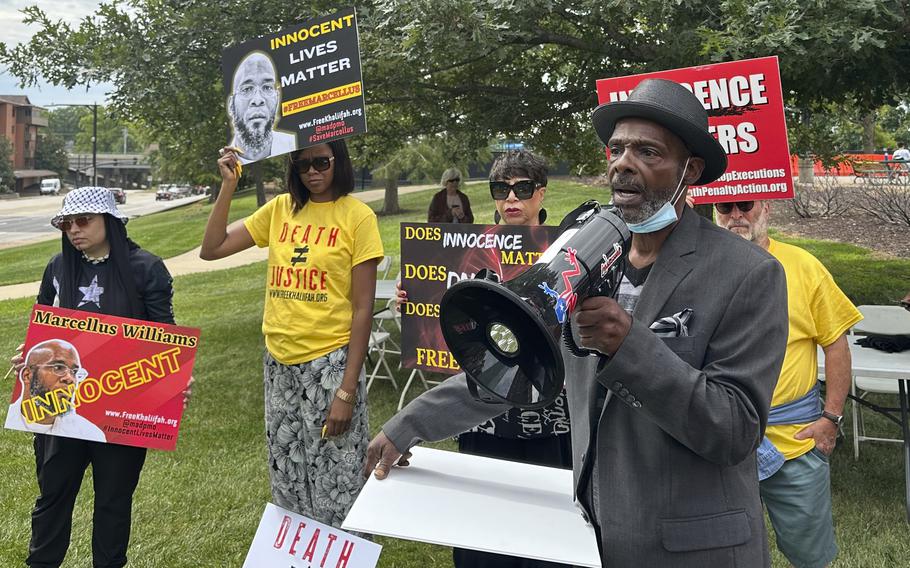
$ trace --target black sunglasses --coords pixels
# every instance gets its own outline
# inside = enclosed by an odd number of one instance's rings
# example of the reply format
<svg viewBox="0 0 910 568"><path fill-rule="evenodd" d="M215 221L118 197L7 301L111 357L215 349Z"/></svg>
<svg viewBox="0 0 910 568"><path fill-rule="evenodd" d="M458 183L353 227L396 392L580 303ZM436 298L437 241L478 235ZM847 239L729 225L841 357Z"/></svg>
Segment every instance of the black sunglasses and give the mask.
<svg viewBox="0 0 910 568"><path fill-rule="evenodd" d="M755 204L755 201L742 201L738 202L716 203L714 205L719 213L726 215L731 213L734 205L742 212L746 213L752 210Z"/></svg>
<svg viewBox="0 0 910 568"><path fill-rule="evenodd" d="M451 182L460 183L460 178L455 177L457 178L452 178L446 181L448 182L446 183Z"/></svg>
<svg viewBox="0 0 910 568"><path fill-rule="evenodd" d="M318 172L322 172L326 171L331 167L331 163L334 159L334 156L329 157L319 156L320 157L315 157L311 160L305 159L300 159L292 160L292 163L299 173L303 173L308 172L311 166Z"/></svg>
<svg viewBox="0 0 910 568"><path fill-rule="evenodd" d="M510 185L504 181L490 181L490 188L491 195L494 200L504 200L508 198L510 192L513 191L518 199L523 200L529 199L534 195L534 191L543 185L532 180L522 180Z"/></svg>

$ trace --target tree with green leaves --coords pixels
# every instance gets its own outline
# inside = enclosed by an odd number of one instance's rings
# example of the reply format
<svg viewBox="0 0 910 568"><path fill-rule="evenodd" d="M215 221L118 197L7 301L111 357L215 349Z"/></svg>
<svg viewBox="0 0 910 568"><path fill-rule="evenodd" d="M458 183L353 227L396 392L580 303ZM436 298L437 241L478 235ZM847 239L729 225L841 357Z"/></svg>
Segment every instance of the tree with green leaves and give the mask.
<svg viewBox="0 0 910 568"><path fill-rule="evenodd" d="M99 105L97 123L97 150L101 153L142 153L148 145L148 135L137 122L121 120L109 113L105 107ZM79 152L92 152L93 114L89 108L87 113L83 113L79 121L75 140L74 151Z"/></svg>
<svg viewBox="0 0 910 568"><path fill-rule="evenodd" d="M451 150L467 159L492 138L519 139L555 160L568 161L577 174L604 171L607 162L590 125L590 113L596 105L595 79L772 54L779 55L788 104L799 110L803 122L822 104L852 100L868 112L907 92L910 20L904 0L721 0L677 0L372 0L357 4L370 134L350 140L357 161L375 167L387 163L403 145L419 136L446 136ZM36 6L25 10L25 21L40 28L32 41L16 46L0 46L0 62L27 84L42 76L53 83L68 86L108 81L114 84L112 111L127 120L141 120L160 144L160 159L187 175L213 171L218 148L229 138L219 62L222 48L340 8L343 3L323 1L289 3L272 0L181 1L129 0L100 6L96 14L73 27L54 20Z"/></svg>
<svg viewBox="0 0 910 568"><path fill-rule="evenodd" d="M69 143L71 146L75 144L76 137L80 132L80 126L82 118L86 115L91 116L92 112L91 108L82 106L62 106L52 108L47 111L48 126L47 130L57 136L64 141L64 144ZM90 123L89 124L89 133L91 132Z"/></svg>
<svg viewBox="0 0 910 568"><path fill-rule="evenodd" d="M745 0L727 0L717 4L715 24L699 27L699 34L704 40L704 51L717 60L731 60L770 54L779 55L783 86L788 93L787 102L796 112L789 117L791 151L827 162L834 160L831 142L839 134L831 127L830 112L849 108L855 112L856 124L863 128L863 150L872 151L875 144L874 112L883 105L894 106L910 94L910 6L905 0L774 0L757 2Z"/></svg>
<svg viewBox="0 0 910 568"><path fill-rule="evenodd" d="M438 183L442 172L449 167L458 167L462 172L466 172L470 163L477 161L488 161L491 157L487 144L473 152L469 151L463 154L458 151L460 144L449 139L444 135L418 136L410 140L391 154L384 156L384 161L371 170L374 177L383 180L386 190L385 200L382 214L396 214L400 212L397 197L397 184L402 175L407 176L412 181L426 183Z"/></svg>
<svg viewBox="0 0 910 568"><path fill-rule="evenodd" d="M8 139L4 136L0 136L0 193L10 193L14 191L15 187L15 181L12 161L13 157L12 146Z"/></svg>
<svg viewBox="0 0 910 568"><path fill-rule="evenodd" d="M68 158L64 146L63 139L51 132L47 132L38 136L35 148L35 169L41 169L50 170L56 172L61 178L65 179L68 169Z"/></svg>

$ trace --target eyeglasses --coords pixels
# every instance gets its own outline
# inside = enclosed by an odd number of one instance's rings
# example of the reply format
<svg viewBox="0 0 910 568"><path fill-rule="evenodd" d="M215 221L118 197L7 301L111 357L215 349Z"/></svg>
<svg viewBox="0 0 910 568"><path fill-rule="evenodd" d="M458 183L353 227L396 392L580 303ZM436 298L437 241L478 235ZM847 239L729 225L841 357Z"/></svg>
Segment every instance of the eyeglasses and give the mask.
<svg viewBox="0 0 910 568"><path fill-rule="evenodd" d="M510 192L513 191L518 199L522 200L526 200L531 198L536 190L543 185L532 180L522 180L511 185L504 181L490 181L490 188L491 195L494 200L504 200L508 198Z"/></svg>
<svg viewBox="0 0 910 568"><path fill-rule="evenodd" d="M449 182L460 183L460 178L454 178L447 180L446 184L447 183Z"/></svg>
<svg viewBox="0 0 910 568"><path fill-rule="evenodd" d="M311 166L318 172L322 172L326 171L331 167L331 163L334 159L334 156L328 157L321 156L319 157L315 157L311 160L305 159L301 159L293 160L292 163L299 173L303 173L308 172Z"/></svg>
<svg viewBox="0 0 910 568"><path fill-rule="evenodd" d="M235 93L245 98L251 98L257 91L264 97L268 97L270 98L276 96L276 89L274 85L266 83L268 84L258 85L247 84L240 86Z"/></svg>
<svg viewBox="0 0 910 568"><path fill-rule="evenodd" d="M731 213L734 205L743 213L746 213L752 210L755 204L755 201L741 201L739 202L717 203L714 204L717 211L721 214L726 215Z"/></svg>
<svg viewBox="0 0 910 568"><path fill-rule="evenodd" d="M46 364L34 365L35 368L49 368L55 376L62 378L69 373L75 378L79 379L85 372L83 368L79 367L69 367L61 363L57 363L53 364Z"/></svg>
<svg viewBox="0 0 910 568"><path fill-rule="evenodd" d="M60 231L65 233L69 231L74 223L77 227L82 228L86 227L91 220L92 220L93 216L79 216L79 217L64 219L59 222L57 226Z"/></svg>

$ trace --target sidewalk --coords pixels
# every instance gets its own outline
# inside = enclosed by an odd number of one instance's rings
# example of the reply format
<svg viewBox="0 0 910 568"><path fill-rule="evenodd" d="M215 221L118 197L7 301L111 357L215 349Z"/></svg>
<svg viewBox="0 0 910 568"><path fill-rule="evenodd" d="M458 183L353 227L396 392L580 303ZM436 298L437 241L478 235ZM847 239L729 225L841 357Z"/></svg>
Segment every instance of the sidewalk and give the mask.
<svg viewBox="0 0 910 568"><path fill-rule="evenodd" d="M266 260L268 255L268 249L255 247L246 250L226 258L214 261L205 261L199 258L199 247L174 257L165 259L165 263L172 276L228 269ZM26 297L37 297L40 281L26 283L0 286L0 301ZM385 189L363 191L350 194L366 203L383 200ZM399 196L438 188L436 184L426 185L408 186L399 189Z"/></svg>

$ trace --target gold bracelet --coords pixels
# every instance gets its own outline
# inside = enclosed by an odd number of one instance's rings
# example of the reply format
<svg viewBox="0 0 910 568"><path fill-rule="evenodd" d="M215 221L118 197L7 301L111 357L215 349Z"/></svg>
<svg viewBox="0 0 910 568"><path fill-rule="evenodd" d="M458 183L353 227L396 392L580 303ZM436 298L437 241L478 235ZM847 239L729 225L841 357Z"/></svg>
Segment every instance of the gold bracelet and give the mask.
<svg viewBox="0 0 910 568"><path fill-rule="evenodd" d="M356 394L348 393L350 392L345 391L339 387L335 392L335 396L341 400L349 404L354 404L356 400Z"/></svg>

